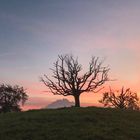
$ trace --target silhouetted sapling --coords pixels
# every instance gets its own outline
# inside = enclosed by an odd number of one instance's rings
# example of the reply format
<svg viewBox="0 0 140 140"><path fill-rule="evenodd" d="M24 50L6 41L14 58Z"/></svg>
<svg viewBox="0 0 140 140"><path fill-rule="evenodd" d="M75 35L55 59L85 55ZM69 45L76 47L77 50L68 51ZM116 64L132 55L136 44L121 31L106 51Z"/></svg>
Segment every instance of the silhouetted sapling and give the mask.
<svg viewBox="0 0 140 140"><path fill-rule="evenodd" d="M99 102L103 104L104 104L105 107L113 107L122 109L126 109L139 110L139 99L137 95L138 94L133 92L129 89L131 88L129 88L125 90L124 89L123 87L120 91L117 91L115 92L110 89L110 91L108 92L103 93L103 97Z"/></svg>

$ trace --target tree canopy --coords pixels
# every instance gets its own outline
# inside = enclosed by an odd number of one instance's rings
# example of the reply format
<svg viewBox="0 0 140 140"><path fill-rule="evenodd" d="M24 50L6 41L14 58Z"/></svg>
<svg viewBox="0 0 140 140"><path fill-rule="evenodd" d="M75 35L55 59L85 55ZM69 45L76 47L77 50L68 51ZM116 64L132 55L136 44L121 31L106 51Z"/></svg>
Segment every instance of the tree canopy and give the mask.
<svg viewBox="0 0 140 140"><path fill-rule="evenodd" d="M20 87L16 85L17 86L14 86L2 84L1 86L0 84L0 112L6 112L19 111L21 110L20 105L24 105L25 101L29 98L28 97L23 87Z"/></svg>

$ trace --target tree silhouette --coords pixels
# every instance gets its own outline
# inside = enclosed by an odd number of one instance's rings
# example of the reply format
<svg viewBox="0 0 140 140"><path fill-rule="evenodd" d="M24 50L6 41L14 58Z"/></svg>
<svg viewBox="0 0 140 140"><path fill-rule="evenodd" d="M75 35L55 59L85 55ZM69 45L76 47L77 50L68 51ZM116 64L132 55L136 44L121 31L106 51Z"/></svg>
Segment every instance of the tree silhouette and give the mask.
<svg viewBox="0 0 140 140"><path fill-rule="evenodd" d="M19 111L21 110L20 105L24 105L25 101L29 98L28 97L23 88L23 87L16 86L18 85L12 87L11 85L6 85L2 84L1 86L0 84L0 112L6 112Z"/></svg>
<svg viewBox="0 0 140 140"><path fill-rule="evenodd" d="M117 91L115 92L111 90L111 87L110 90L111 91L103 93L103 97L99 102L103 104L104 104L105 107L114 107L122 109L128 109L139 110L139 99L137 95L137 93L131 92L130 88L129 88L125 90L124 90L123 86L121 90L122 91Z"/></svg>
<svg viewBox="0 0 140 140"><path fill-rule="evenodd" d="M108 77L109 68L107 67L102 66L103 62L104 61L99 61L99 58L93 57L92 58L90 63L89 64L89 68L87 72L83 74L81 73L82 67L82 65L78 63L78 58L75 58L71 55L59 55L57 60L54 64L54 68L50 70L52 70L53 74L52 77L55 79L51 80L47 75L44 75L44 76L41 80L50 90L54 95L73 96L74 96L75 101L75 105L76 107L80 107L80 100L79 98L82 93L91 91L96 92L102 89L99 87L109 80Z"/></svg>

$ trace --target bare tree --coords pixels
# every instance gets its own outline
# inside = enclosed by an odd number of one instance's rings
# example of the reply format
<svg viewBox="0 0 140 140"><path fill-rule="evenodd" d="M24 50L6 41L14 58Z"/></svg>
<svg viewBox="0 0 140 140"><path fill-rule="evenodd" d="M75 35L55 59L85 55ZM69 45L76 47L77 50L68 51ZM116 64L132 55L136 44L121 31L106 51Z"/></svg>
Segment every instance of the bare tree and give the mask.
<svg viewBox="0 0 140 140"><path fill-rule="evenodd" d="M129 88L125 90L124 89L123 87L121 90L122 91L117 91L115 92L111 90L111 87L109 92L107 92L103 93L103 97L102 100L98 101L103 104L104 104L105 107L113 107L123 109L128 109L139 110L139 99L137 95L137 93L131 92L130 88Z"/></svg>
<svg viewBox="0 0 140 140"><path fill-rule="evenodd" d="M55 79L50 79L47 75L43 75L45 76L41 78L41 80L50 90L54 95L60 95L67 96L71 95L74 96L75 101L75 105L76 107L80 107L80 100L79 98L82 93L87 92L96 92L100 90L101 90L101 85L102 85L107 81L109 80L108 77L109 68L107 67L102 66L103 62L104 61L99 61L99 58L93 57L92 58L90 63L89 64L89 68L87 72L83 74L81 73L82 69L82 65L78 63L78 58L75 58L71 55L59 55L57 61L54 63L54 67L55 68L51 69L53 73L52 77Z"/></svg>

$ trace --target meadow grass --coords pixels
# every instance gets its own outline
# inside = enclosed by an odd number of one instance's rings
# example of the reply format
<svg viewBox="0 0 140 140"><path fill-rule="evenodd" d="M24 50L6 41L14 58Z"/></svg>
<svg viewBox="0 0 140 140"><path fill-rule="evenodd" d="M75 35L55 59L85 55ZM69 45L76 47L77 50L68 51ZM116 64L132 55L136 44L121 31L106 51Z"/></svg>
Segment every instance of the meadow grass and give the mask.
<svg viewBox="0 0 140 140"><path fill-rule="evenodd" d="M102 108L92 107L88 107L86 108L73 108L53 109L33 110L24 112L0 114L0 140L140 140L140 112L136 111L124 110Z"/></svg>

